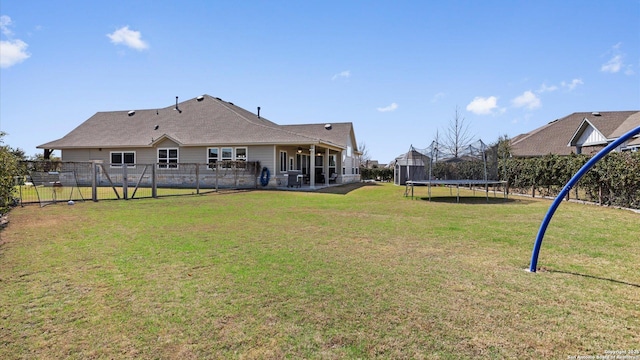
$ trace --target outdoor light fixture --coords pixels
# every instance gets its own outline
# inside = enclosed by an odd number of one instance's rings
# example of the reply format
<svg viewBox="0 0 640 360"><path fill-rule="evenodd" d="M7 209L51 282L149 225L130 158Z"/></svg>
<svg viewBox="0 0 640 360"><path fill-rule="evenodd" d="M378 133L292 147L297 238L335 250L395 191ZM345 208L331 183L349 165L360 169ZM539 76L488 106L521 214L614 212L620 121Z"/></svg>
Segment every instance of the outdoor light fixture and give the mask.
<svg viewBox="0 0 640 360"><path fill-rule="evenodd" d="M298 153L302 153L303 150L302 147L298 147L297 150Z"/></svg>

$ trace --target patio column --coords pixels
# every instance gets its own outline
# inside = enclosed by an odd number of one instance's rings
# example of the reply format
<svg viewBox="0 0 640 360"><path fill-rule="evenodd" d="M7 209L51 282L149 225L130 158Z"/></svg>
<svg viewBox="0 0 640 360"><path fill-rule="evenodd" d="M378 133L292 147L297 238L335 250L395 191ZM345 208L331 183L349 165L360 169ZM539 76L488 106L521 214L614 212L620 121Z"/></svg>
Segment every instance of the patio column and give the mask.
<svg viewBox="0 0 640 360"><path fill-rule="evenodd" d="M323 161L323 168L325 185L328 186L329 184L329 176L330 178L329 169L329 148L327 148L326 147L325 154Z"/></svg>
<svg viewBox="0 0 640 360"><path fill-rule="evenodd" d="M310 161L309 165L310 187L311 189L315 189L315 145L311 145L310 150Z"/></svg>

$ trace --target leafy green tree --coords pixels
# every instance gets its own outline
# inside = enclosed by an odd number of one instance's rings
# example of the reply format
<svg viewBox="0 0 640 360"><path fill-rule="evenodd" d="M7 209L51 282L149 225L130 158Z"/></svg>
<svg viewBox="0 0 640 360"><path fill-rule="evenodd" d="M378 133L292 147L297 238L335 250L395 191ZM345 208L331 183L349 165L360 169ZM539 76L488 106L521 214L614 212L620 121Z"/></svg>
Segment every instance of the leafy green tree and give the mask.
<svg viewBox="0 0 640 360"><path fill-rule="evenodd" d="M19 159L16 155L16 151L5 145L3 139L6 133L0 131L0 212L5 212L8 207L12 205L14 198L14 176L17 174L19 165Z"/></svg>

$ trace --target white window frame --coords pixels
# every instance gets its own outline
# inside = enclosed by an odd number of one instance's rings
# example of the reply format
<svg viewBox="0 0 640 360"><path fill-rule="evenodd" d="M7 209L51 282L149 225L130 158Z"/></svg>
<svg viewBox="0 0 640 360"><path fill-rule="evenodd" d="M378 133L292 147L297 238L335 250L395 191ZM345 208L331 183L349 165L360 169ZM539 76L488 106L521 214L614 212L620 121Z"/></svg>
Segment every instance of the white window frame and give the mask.
<svg viewBox="0 0 640 360"><path fill-rule="evenodd" d="M136 158L136 152L134 151L110 151L109 159L111 168L120 168L125 164L129 164L125 162L125 154L133 154L133 162L131 165L127 165L128 168L135 168ZM112 162L113 160L113 154L120 154L122 161L122 162L118 164Z"/></svg>
<svg viewBox="0 0 640 360"><path fill-rule="evenodd" d="M220 154L220 161L233 161L234 159L234 148L232 147L221 147ZM223 165L223 168L230 168L230 164L229 166L225 165ZM229 156L225 156L225 151L226 151L230 154Z"/></svg>
<svg viewBox="0 0 640 360"><path fill-rule="evenodd" d="M207 168L211 170L215 170L217 168L214 164L213 168L211 165L212 160L216 160L212 163L215 164L220 160L220 149L217 147L211 147L207 148L206 158L207 162ZM210 150L216 150L216 156L215 158L210 156L211 154Z"/></svg>
<svg viewBox="0 0 640 360"><path fill-rule="evenodd" d="M157 157L158 169L169 169L173 170L179 168L179 148L158 148L157 151ZM161 162L160 156L160 152L163 151L163 150L167 152L167 158L162 160L166 160L166 162ZM175 150L176 152L176 157L171 157L170 154L171 150ZM175 159L175 164L170 161L173 160Z"/></svg>
<svg viewBox="0 0 640 360"><path fill-rule="evenodd" d="M237 161L245 161L245 163L248 159L248 148L246 147L237 147L235 148L234 149L234 160ZM238 150L244 150L244 157L238 156Z"/></svg>
<svg viewBox="0 0 640 360"><path fill-rule="evenodd" d="M287 170L288 160L287 151L280 150L280 157L279 166L280 172L286 172Z"/></svg>

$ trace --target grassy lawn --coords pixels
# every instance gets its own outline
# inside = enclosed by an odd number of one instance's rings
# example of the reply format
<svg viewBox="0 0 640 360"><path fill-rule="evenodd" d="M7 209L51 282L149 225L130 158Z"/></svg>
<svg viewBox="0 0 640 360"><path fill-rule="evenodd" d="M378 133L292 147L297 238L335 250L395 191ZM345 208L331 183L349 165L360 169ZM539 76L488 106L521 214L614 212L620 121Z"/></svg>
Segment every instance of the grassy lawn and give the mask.
<svg viewBox="0 0 640 360"><path fill-rule="evenodd" d="M252 191L140 200L90 202L16 208L10 214L10 224L0 235L0 358L105 358L188 359L217 358L413 358L563 358L640 349L640 215L627 211L563 202L548 228L538 263L543 269L535 274L526 272L538 227L551 201L523 198L479 200L466 190L460 204L450 200L448 189L432 189L433 201L404 199L404 188L387 184L366 186L344 194L264 191ZM426 188L416 190L426 198Z"/></svg>

